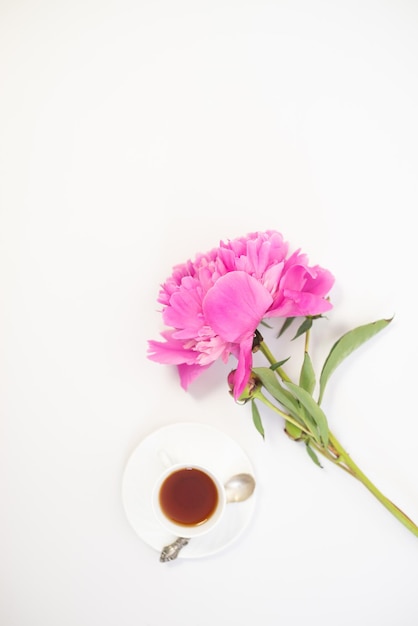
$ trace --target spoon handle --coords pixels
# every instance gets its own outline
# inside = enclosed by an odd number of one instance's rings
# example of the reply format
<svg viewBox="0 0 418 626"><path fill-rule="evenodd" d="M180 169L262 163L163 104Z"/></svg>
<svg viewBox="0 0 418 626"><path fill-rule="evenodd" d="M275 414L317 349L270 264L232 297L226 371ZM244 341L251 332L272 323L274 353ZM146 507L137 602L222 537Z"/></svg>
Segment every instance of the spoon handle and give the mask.
<svg viewBox="0 0 418 626"><path fill-rule="evenodd" d="M178 537L175 541L168 545L163 548L160 557L160 562L167 562L176 559L181 549L189 543L190 539L186 538Z"/></svg>

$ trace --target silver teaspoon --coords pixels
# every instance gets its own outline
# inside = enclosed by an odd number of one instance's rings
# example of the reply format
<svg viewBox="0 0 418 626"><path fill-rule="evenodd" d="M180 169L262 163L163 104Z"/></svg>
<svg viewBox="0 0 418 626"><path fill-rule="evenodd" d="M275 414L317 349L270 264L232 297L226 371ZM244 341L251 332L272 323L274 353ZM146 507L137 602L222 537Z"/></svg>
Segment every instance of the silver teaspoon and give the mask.
<svg viewBox="0 0 418 626"><path fill-rule="evenodd" d="M241 473L231 477L225 484L226 500L227 503L236 503L246 501L252 494L256 485L254 477L252 475L245 473ZM178 537L175 541L163 548L160 557L160 562L167 562L176 559L181 549L189 543L190 538Z"/></svg>

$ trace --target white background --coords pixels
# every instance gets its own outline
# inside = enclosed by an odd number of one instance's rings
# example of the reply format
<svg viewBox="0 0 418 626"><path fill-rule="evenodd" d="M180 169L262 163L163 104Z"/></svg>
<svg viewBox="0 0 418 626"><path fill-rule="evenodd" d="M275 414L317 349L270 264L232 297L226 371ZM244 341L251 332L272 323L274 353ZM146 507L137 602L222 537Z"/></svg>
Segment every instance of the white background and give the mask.
<svg viewBox="0 0 418 626"><path fill-rule="evenodd" d="M236 406L227 392L226 375L235 363L215 366L186 392L180 388L176 371L146 359L146 342L162 330L156 297L172 266L215 246L221 240L268 228L281 230L293 249L300 248L335 275L333 310L312 337L312 357L318 369L335 338L355 325L396 315L390 326L341 366L334 376L323 404L334 432L373 481L417 522L418 518L418 420L416 404L416 231L418 146L418 5L411 0L361 1L99 0L0 0L0 287L0 404L0 623L4 626L206 626L217 624L303 625L416 626L417 620L418 541L361 486L336 467L315 468L303 450L284 436L279 418L264 411L265 442L254 429L249 406ZM121 501L121 479L128 456L142 438L157 428L178 421L195 421L215 426L238 441L257 468L257 511L243 536L223 552L203 559L159 564L158 553L136 536L126 520Z"/></svg>

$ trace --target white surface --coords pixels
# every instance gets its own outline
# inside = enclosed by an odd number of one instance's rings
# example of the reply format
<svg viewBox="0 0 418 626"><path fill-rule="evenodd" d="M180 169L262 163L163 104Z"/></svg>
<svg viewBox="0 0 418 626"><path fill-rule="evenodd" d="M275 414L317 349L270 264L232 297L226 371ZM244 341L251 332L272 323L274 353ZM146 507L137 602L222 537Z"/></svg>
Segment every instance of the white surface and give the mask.
<svg viewBox="0 0 418 626"><path fill-rule="evenodd" d="M1 626L208 626L228 619L235 624L335 625L417 625L418 543L365 489L335 467L315 468L302 449L285 437L278 419L264 411L265 442L252 427L250 407L234 405L225 385L229 367L216 366L184 393L173 370L146 360L146 339L157 338L162 325L156 301L159 284L170 274L172 266L216 245L219 240L266 228L279 229L292 245L335 273L334 309L312 339L312 357L317 368L337 336L355 325L396 314L391 326L336 371L323 404L334 432L373 481L417 522L418 518L416 374L416 229L418 150L418 5L404 0L348 2L251 0L169 1L90 0L82 2L4 0L0 4L0 261L1 285L0 588ZM121 493L122 471L136 443L153 430L182 420L210 424L234 438L255 465L259 486L256 511L244 536L224 551L206 558L160 564L154 550L135 535L124 514Z"/></svg>
<svg viewBox="0 0 418 626"><path fill-rule="evenodd" d="M174 535L164 529L153 508L153 494L156 484L165 468L161 455L161 450L177 463L202 466L214 475L221 484L238 473L256 474L247 455L233 439L217 429L207 425L190 422L174 424L158 429L147 436L140 442L129 458L122 478L122 499L127 517L132 527L141 539L160 553L163 547L176 539L180 531ZM247 501L225 507L222 517L217 526L204 536L193 538L188 545L181 550L178 558L198 558L214 554L224 549L239 538L250 522L256 505L256 492Z"/></svg>

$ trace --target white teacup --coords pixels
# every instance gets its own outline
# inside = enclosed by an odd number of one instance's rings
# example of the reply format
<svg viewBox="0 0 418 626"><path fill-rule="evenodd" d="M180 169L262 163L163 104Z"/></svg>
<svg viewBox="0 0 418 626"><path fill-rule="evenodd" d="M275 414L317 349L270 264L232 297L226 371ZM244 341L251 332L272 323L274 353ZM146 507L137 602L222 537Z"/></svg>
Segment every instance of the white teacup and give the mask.
<svg viewBox="0 0 418 626"><path fill-rule="evenodd" d="M175 464L165 470L158 479L153 489L153 506L156 517L162 526L169 532L175 536L190 538L200 536L212 530L221 520L225 510L226 502L226 496L223 484L213 472L204 467L193 464Z"/></svg>

